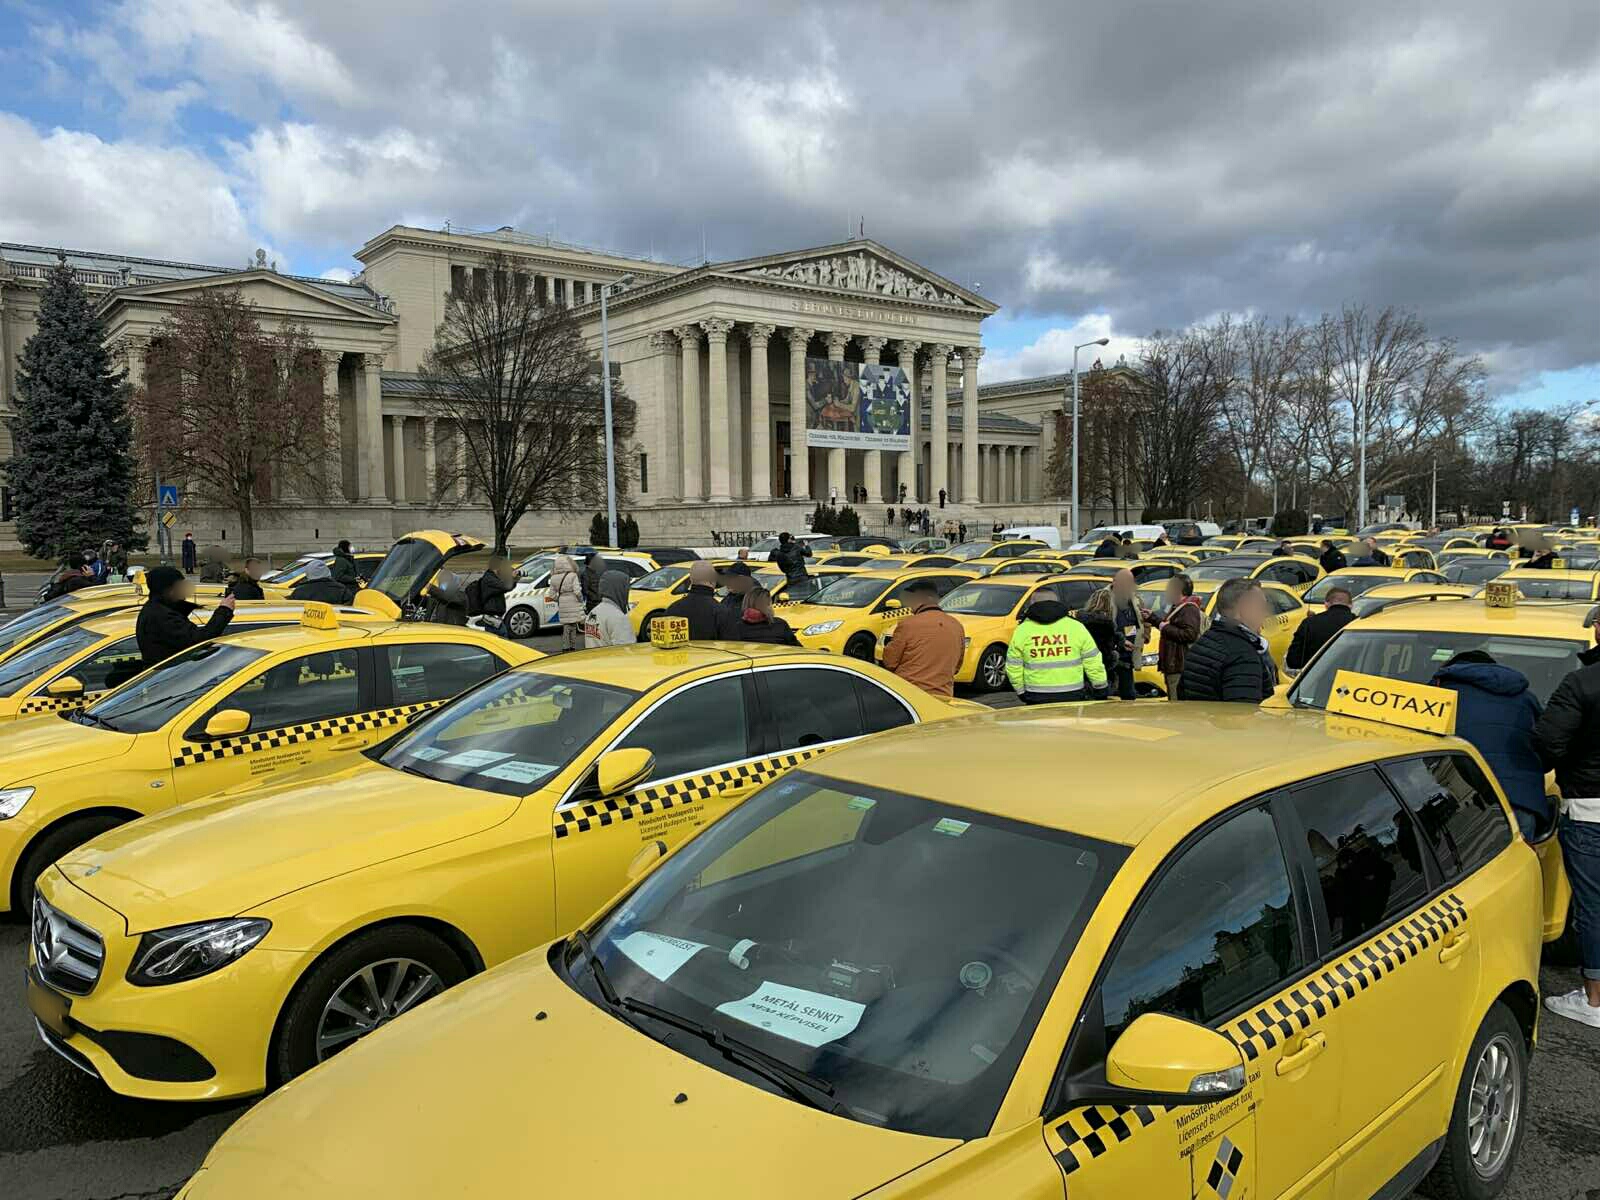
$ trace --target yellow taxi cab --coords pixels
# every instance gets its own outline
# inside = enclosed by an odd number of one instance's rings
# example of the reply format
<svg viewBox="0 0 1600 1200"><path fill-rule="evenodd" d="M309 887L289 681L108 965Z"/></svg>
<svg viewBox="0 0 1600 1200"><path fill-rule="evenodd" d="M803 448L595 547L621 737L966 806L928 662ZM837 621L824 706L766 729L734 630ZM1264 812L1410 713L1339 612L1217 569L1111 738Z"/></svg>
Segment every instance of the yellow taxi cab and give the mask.
<svg viewBox="0 0 1600 1200"><path fill-rule="evenodd" d="M1185 572L1196 582L1243 578L1279 583L1301 594L1323 576L1322 566L1315 558L1238 553L1197 564Z"/></svg>
<svg viewBox="0 0 1600 1200"><path fill-rule="evenodd" d="M1281 543L1280 539L1259 535L1220 535L1206 539L1202 546L1220 550L1226 553L1236 553L1253 549L1269 551L1276 548Z"/></svg>
<svg viewBox="0 0 1600 1200"><path fill-rule="evenodd" d="M1141 1200L1402 1195L1431 1171L1437 1194L1492 1196L1512 1177L1531 1105L1529 1067L1537 1007L1539 871L1482 759L1467 743L1359 718L1192 705L1047 705L894 733L837 751L769 786L658 864L567 938L460 987L252 1109L219 1139L179 1200L267 1200L289 1195L378 1198L500 1194L524 1179L544 1195L910 1200Z"/></svg>
<svg viewBox="0 0 1600 1200"><path fill-rule="evenodd" d="M805 648L872 661L884 631L911 612L905 597L916 587L930 587L941 597L972 578L971 573L955 567L898 572L860 571L830 583L800 604L785 602L780 613Z"/></svg>
<svg viewBox="0 0 1600 1200"><path fill-rule="evenodd" d="M688 592L689 586L690 563L668 564L631 582L629 586L629 620L638 641L649 641L649 620L669 607ZM713 560L713 566L720 571L731 565L734 560ZM843 571L853 571L859 568L836 568ZM752 564L754 576L754 569L762 564Z"/></svg>
<svg viewBox="0 0 1600 1200"><path fill-rule="evenodd" d="M1069 565L1094 559L1095 553L1094 549L1064 550L1057 550L1047 548L1027 551L1021 557L1046 561L1054 561Z"/></svg>
<svg viewBox="0 0 1600 1200"><path fill-rule="evenodd" d="M313 1067L368 1031L459 980L572 929L625 883L627 874L721 815L759 785L842 741L963 712L873 665L767 645L696 643L665 650L650 644L565 654L500 674L405 731L379 753L177 809L109 833L66 855L39 880L34 926L66 931L67 941L34 945L32 998L45 1039L121 1093L162 1099L202 1100L251 1093Z"/></svg>
<svg viewBox="0 0 1600 1200"><path fill-rule="evenodd" d="M1442 548L1435 556L1438 564L1443 566L1455 561L1474 559L1486 559L1510 561L1511 557L1508 551L1500 549L1492 549L1473 545Z"/></svg>
<svg viewBox="0 0 1600 1200"><path fill-rule="evenodd" d="M421 530L409 533L395 542L364 588L358 591L353 601L354 605L396 619L412 614L417 610L423 591L449 559L484 550L487 544L475 537L438 530Z"/></svg>
<svg viewBox="0 0 1600 1200"><path fill-rule="evenodd" d="M1273 581L1262 581L1261 585L1269 606L1269 614L1261 631L1268 644L1270 654L1280 671L1285 670L1285 659L1295 633L1310 613L1310 609L1292 587ZM1140 603L1151 614L1152 634L1145 658L1153 658L1159 650L1159 631L1154 628L1166 613L1165 584L1159 582L1141 586L1138 590ZM1194 580L1194 591L1208 620L1214 615L1217 596L1223 579ZM1165 692L1165 680L1152 672L1143 679Z"/></svg>
<svg viewBox="0 0 1600 1200"><path fill-rule="evenodd" d="M174 656L116 688L83 709L20 720L5 731L0 769L0 910L26 911L34 880L48 864L89 839L128 821L284 772L356 754L390 735L412 717L514 664L536 660L542 655L480 631L434 624L374 622L370 613L348 622L327 605L306 605L296 625L227 634Z"/></svg>
<svg viewBox="0 0 1600 1200"><path fill-rule="evenodd" d="M315 561L331 567L333 556L332 552L315 552L301 556L278 570L267 573L260 581L264 589L271 587L284 592L305 581L309 566ZM388 552L362 552L352 553L360 577L370 579Z"/></svg>
<svg viewBox="0 0 1600 1200"><path fill-rule="evenodd" d="M1342 588L1350 592L1353 597L1358 597L1371 588L1387 584L1400 583L1443 584L1449 581L1438 571L1392 566L1357 565L1347 567L1319 579L1301 594L1313 614L1322 612L1326 608L1325 597L1333 588Z"/></svg>
<svg viewBox="0 0 1600 1200"><path fill-rule="evenodd" d="M1582 665L1577 656L1593 644L1590 630L1584 623L1592 604L1526 601L1517 604L1513 593L1509 607L1490 602L1500 597L1486 595L1458 602L1419 601L1393 604L1345 627L1313 657L1294 683L1266 702L1269 707L1326 708L1336 690L1335 677L1341 670L1384 676L1400 685L1425 684L1455 655L1470 650L1486 651L1497 662L1521 672L1528 680L1532 694L1543 706L1565 675ZM1553 824L1532 839L1544 870L1546 941L1562 936L1570 893ZM1547 779L1547 792L1556 795L1553 775Z"/></svg>
<svg viewBox="0 0 1600 1200"><path fill-rule="evenodd" d="M121 611L98 616L55 632L0 663L0 722L81 708L144 670L136 636L137 615ZM227 628L227 633L297 624L302 619L304 605L276 605L269 602L241 602ZM343 606L335 610L342 622L388 622L367 611ZM202 607L189 616L194 624L203 626L212 612Z"/></svg>
<svg viewBox="0 0 1600 1200"><path fill-rule="evenodd" d="M1529 599L1589 601L1600 600L1600 572L1559 569L1539 569L1522 566L1515 566L1495 577L1498 581L1515 584L1522 597Z"/></svg>
<svg viewBox="0 0 1600 1200"><path fill-rule="evenodd" d="M990 578L1020 575L1061 575L1078 570L1068 563L1051 560L1024 557L1012 559L987 559L971 560L962 567L971 571L974 577Z"/></svg>
<svg viewBox="0 0 1600 1200"><path fill-rule="evenodd" d="M27 610L11 620L0 625L0 664L41 639L77 625L93 617L135 609L144 602L144 596L129 588L109 595L86 596L84 592L97 589L87 589Z"/></svg>
<svg viewBox="0 0 1600 1200"><path fill-rule="evenodd" d="M999 541L974 541L958 544L947 549L944 554L958 561L989 558L1009 558L1020 557L1034 551L1040 551L1050 549L1042 542L1030 539L1008 539Z"/></svg>
<svg viewBox="0 0 1600 1200"><path fill-rule="evenodd" d="M1163 558L1150 557L1132 560L1120 559L1102 559L1077 563L1072 567L1072 574L1076 576L1097 576L1108 582L1125 568L1131 573L1138 584L1162 581L1188 569L1184 564Z"/></svg>
<svg viewBox="0 0 1600 1200"><path fill-rule="evenodd" d="M1402 543L1387 549L1392 565L1400 567L1433 570L1437 569L1437 563L1434 554L1425 547L1411 546Z"/></svg>

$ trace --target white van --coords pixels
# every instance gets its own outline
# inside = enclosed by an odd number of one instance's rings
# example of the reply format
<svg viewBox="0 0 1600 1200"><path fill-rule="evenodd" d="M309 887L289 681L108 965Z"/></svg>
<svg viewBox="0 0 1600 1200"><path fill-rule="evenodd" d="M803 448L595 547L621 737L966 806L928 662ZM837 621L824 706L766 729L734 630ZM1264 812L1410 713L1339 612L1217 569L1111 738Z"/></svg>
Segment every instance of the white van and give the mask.
<svg viewBox="0 0 1600 1200"><path fill-rule="evenodd" d="M1012 526L1005 528L996 536L995 540L1033 540L1041 542L1053 549L1061 549L1061 536L1059 528L1055 526L1043 525L1039 526Z"/></svg>
<svg viewBox="0 0 1600 1200"><path fill-rule="evenodd" d="M1108 537L1128 537L1135 541L1154 541L1167 533L1162 525L1129 523L1098 526L1086 533L1083 539L1071 545L1069 549L1095 549Z"/></svg>

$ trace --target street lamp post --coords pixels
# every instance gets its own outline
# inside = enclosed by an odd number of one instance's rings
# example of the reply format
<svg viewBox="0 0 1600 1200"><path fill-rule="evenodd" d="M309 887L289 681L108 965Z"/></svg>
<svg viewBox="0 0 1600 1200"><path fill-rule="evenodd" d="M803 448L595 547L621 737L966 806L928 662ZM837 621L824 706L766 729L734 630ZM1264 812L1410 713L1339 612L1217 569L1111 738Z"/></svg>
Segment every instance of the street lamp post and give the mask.
<svg viewBox="0 0 1600 1200"><path fill-rule="evenodd" d="M608 318L607 302L612 291L622 289L633 283L634 277L630 272L611 283L603 285L600 290L601 345L607 514L608 530L608 545L615 547L618 543L615 478L615 451L613 433L611 389L609 365Z"/></svg>
<svg viewBox="0 0 1600 1200"><path fill-rule="evenodd" d="M1072 535L1074 542L1081 539L1081 527L1079 505L1080 484L1079 479L1079 424L1080 416L1078 354L1081 349L1093 345L1104 347L1109 343L1109 338L1099 338L1074 346L1073 357L1072 483Z"/></svg>

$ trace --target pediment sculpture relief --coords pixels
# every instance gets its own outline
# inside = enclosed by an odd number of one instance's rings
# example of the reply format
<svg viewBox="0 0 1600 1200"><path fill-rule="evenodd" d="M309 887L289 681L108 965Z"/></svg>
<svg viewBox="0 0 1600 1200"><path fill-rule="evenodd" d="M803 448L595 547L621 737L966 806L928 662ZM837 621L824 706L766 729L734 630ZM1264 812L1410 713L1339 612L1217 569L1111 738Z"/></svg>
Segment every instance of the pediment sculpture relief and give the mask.
<svg viewBox="0 0 1600 1200"><path fill-rule="evenodd" d="M752 269L752 273L768 277L841 289L958 305L963 302L956 295L940 289L931 283L893 267L864 252Z"/></svg>

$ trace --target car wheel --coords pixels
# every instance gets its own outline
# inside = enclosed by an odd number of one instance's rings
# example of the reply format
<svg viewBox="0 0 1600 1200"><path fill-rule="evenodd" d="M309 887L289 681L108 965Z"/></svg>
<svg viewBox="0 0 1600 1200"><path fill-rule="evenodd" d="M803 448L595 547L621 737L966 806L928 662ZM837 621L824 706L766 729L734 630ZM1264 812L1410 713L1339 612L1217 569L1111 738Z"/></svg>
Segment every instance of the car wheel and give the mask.
<svg viewBox="0 0 1600 1200"><path fill-rule="evenodd" d="M272 1047L270 1062L275 1080L284 1083L328 1059L369 1032L410 1011L465 978L469 973L454 950L437 935L414 926L394 925L366 931L333 948L301 980L286 1003Z"/></svg>
<svg viewBox="0 0 1600 1200"><path fill-rule="evenodd" d="M539 628L539 620L537 615L532 609L519 605L508 612L504 620L504 627L509 637L518 640L526 639L535 635Z"/></svg>
<svg viewBox="0 0 1600 1200"><path fill-rule="evenodd" d="M12 887L12 912L25 917L31 909L33 892L38 878L51 864L104 832L126 823L131 818L108 815L99 815L68 822L47 832L35 840L21 859Z"/></svg>
<svg viewBox="0 0 1600 1200"><path fill-rule="evenodd" d="M990 692L1001 690L1007 686L1008 681L1006 673L1006 648L998 645L994 645L985 650L976 668L975 677L977 684L982 690Z"/></svg>
<svg viewBox="0 0 1600 1200"><path fill-rule="evenodd" d="M845 646L844 655L869 662L874 661L874 652L875 642L871 634L865 633L859 633L851 638Z"/></svg>
<svg viewBox="0 0 1600 1200"><path fill-rule="evenodd" d="M1489 1011L1474 1040L1461 1077L1443 1152L1428 1178L1432 1193L1448 1200L1487 1200L1502 1193L1512 1173L1524 1128L1528 1057L1522 1029L1505 1005L1497 1002Z"/></svg>

